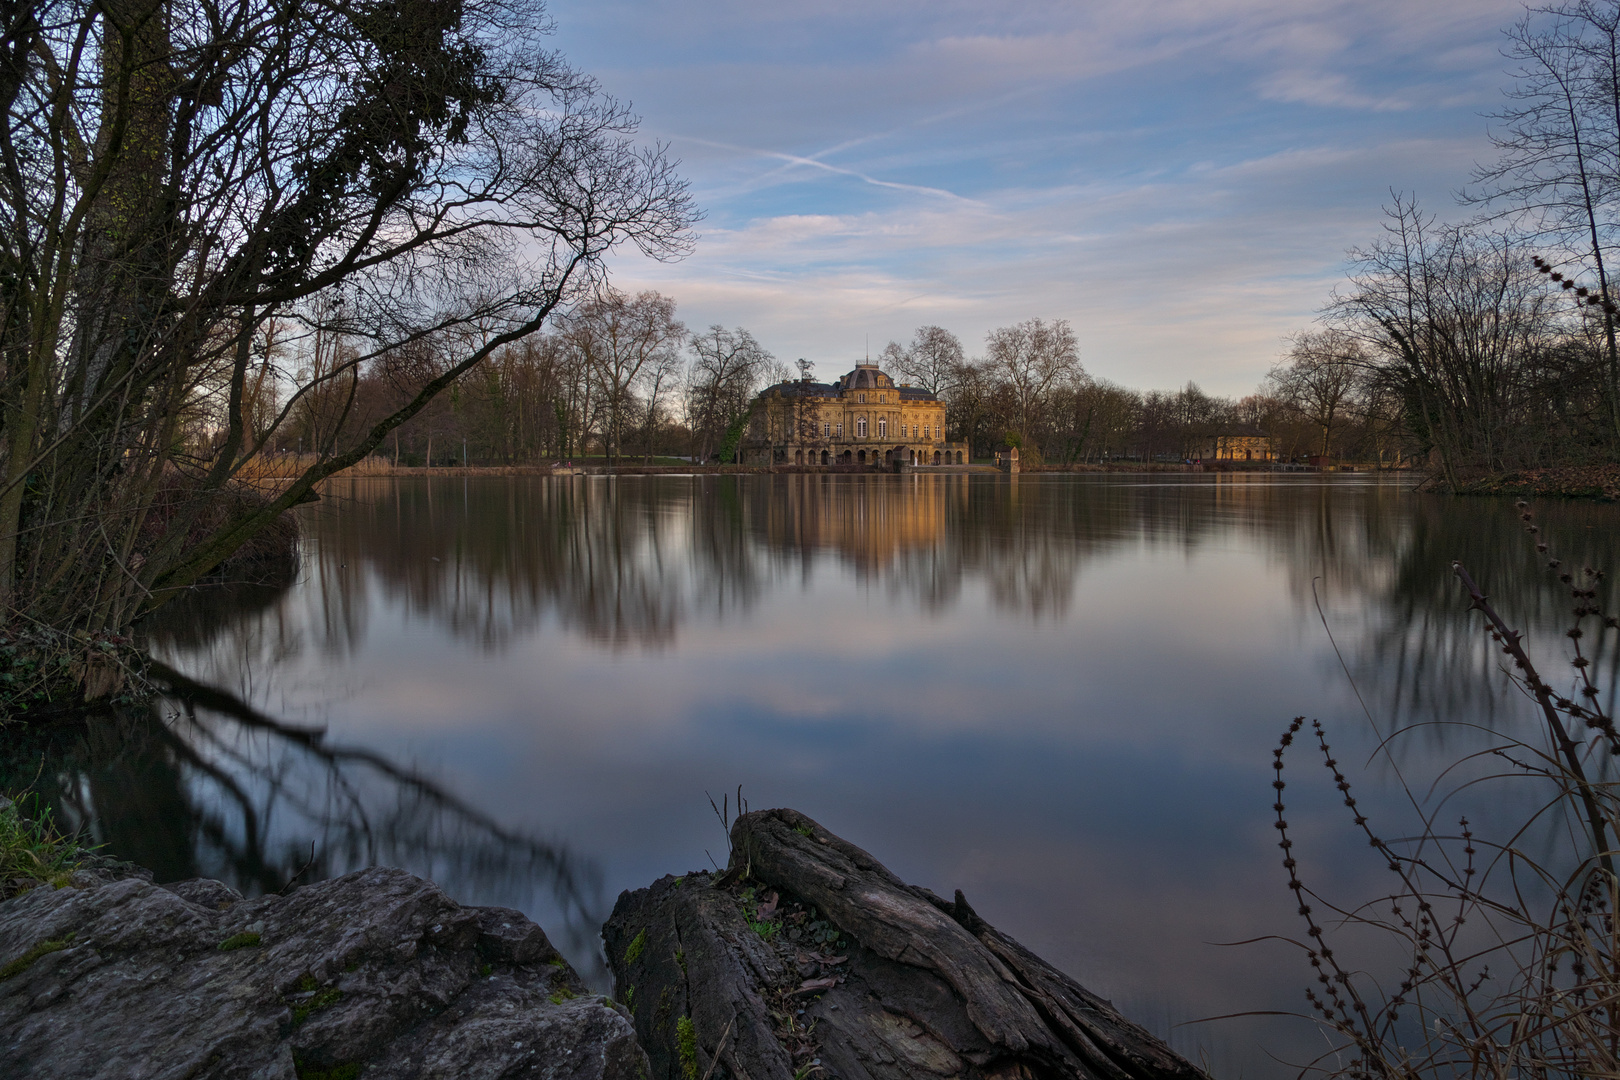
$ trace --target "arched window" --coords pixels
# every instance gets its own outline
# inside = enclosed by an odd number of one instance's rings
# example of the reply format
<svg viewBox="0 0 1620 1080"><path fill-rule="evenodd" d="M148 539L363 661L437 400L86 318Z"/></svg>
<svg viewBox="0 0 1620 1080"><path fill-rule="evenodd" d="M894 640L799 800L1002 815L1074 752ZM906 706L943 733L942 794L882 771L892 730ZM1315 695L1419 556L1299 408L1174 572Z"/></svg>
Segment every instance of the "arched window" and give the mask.
<svg viewBox="0 0 1620 1080"><path fill-rule="evenodd" d="M880 439L886 437L887 429L887 423L886 418L880 418L878 422L878 435Z"/></svg>
<svg viewBox="0 0 1620 1080"><path fill-rule="evenodd" d="M867 437L867 419L863 417L857 420L856 425L856 431L857 437L863 439Z"/></svg>

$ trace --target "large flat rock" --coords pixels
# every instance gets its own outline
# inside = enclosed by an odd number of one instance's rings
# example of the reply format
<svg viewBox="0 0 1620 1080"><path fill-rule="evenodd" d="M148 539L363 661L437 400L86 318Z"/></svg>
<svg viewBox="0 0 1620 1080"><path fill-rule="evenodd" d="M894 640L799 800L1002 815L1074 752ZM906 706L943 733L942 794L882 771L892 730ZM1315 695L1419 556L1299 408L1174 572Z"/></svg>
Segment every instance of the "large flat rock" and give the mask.
<svg viewBox="0 0 1620 1080"><path fill-rule="evenodd" d="M459 906L432 883L399 870L375 868L299 889L289 895L245 899L218 882L196 881L164 887L136 877L80 872L67 887L42 886L0 903L0 1077L114 1080L381 1078L642 1080L648 1066L626 1012L586 989L539 927L514 910Z"/></svg>

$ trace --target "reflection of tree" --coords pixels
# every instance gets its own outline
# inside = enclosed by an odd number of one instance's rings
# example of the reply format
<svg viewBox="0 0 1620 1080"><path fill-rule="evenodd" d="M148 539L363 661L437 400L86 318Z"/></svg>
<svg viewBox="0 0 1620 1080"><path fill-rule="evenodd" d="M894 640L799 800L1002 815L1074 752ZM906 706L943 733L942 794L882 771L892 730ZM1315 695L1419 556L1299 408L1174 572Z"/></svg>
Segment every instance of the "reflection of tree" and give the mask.
<svg viewBox="0 0 1620 1080"><path fill-rule="evenodd" d="M598 868L564 848L511 832L420 775L368 750L329 744L321 730L285 724L263 714L232 694L200 684L159 666L159 676L172 685L171 701L146 709L112 711L43 729L26 729L0 751L0 788L34 785L67 828L83 830L108 853L152 869L160 882L200 876L219 878L251 896L373 865L399 866L457 889L462 900L555 911L563 943L587 979L598 964L596 934L605 915Z"/></svg>
<svg viewBox="0 0 1620 1080"><path fill-rule="evenodd" d="M1569 613L1543 559L1537 557L1511 503L1505 500L1414 495L1393 485L1366 485L1346 491L1329 486L1299 488L1287 502L1266 507L1271 497L1257 484L1247 521L1281 553L1295 594L1303 605L1311 605L1314 580L1359 687L1381 714L1402 725L1453 720L1492 725L1511 715L1513 697L1504 695L1497 655L1491 652L1451 569L1454 560L1466 565L1510 622L1521 628L1546 671L1557 670ZM1536 508L1544 538L1566 566L1620 569L1613 506L1564 501ZM1620 650L1610 634L1597 652L1611 691L1620 671ZM1429 739L1446 739L1445 728L1428 727Z"/></svg>
<svg viewBox="0 0 1620 1080"><path fill-rule="evenodd" d="M684 483L621 481L553 482L544 478L504 478L496 481L432 480L394 485L363 481L345 485L326 506L309 515L322 591L368 607L383 602L401 603L411 615L440 621L458 638L475 640L486 648L499 649L549 616L590 640L614 647L668 644L693 601L696 583L684 572L684 547L695 542Z"/></svg>
<svg viewBox="0 0 1620 1080"><path fill-rule="evenodd" d="M1515 515L1505 502L1416 496L1399 483L1323 482L1217 474L1199 477L782 476L565 480L535 477L356 480L334 486L323 503L308 509L305 586L279 603L230 599L205 618L157 616L149 629L154 645L187 653L187 669L240 680L307 649L331 659L357 648L372 623L396 607L494 651L549 621L609 649L663 647L693 618L723 619L751 609L777 580L805 579L817 560L835 559L936 614L957 603L966 583L980 582L992 607L1012 615L1065 619L1085 563L1134 542L1197 548L1233 535L1258 539L1286 574L1299 606L1310 618L1314 581L1361 687L1379 697L1383 710L1408 720L1464 715L1486 720L1503 707L1492 664L1469 622L1449 568L1453 558L1465 562L1537 641L1550 643L1563 628ZM1571 502L1546 508L1549 536L1568 562L1612 563L1613 508ZM256 613L226 621L217 612L230 604ZM247 700L262 700L245 682L237 687ZM1601 657L1612 670L1618 659L1612 646Z"/></svg>
<svg viewBox="0 0 1620 1080"><path fill-rule="evenodd" d="M1128 489L1111 489L1106 485L1055 483L1009 478L993 484L973 485L950 534L953 544L959 548L962 573L985 580L991 601L1000 610L1040 617L1060 618L1066 613L1082 563L1116 546L1129 533L1133 518L1140 514L1139 501Z"/></svg>

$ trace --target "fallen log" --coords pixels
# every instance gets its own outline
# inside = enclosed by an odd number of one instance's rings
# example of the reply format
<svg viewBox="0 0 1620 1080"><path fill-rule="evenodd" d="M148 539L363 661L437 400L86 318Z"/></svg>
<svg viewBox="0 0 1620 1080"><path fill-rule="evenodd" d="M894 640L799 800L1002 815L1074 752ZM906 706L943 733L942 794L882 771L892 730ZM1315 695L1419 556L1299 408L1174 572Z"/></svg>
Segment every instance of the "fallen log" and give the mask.
<svg viewBox="0 0 1620 1080"><path fill-rule="evenodd" d="M666 877L648 888L622 894L603 933L619 999L630 1008L655 1080L1071 1080L1206 1080L1202 1072L1118 1011L978 917L959 890L952 902L901 881L865 851L833 835L796 810L776 809L742 815L732 827L732 854L725 873Z"/></svg>

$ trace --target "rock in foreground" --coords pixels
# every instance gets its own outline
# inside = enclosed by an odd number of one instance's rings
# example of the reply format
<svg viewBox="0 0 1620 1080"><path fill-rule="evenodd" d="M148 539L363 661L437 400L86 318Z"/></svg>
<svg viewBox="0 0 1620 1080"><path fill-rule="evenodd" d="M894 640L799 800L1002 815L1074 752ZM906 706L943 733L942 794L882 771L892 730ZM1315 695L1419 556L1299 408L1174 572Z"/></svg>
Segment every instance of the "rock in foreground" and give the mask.
<svg viewBox="0 0 1620 1080"><path fill-rule="evenodd" d="M630 1005L656 1080L1179 1080L1204 1080L1201 1072L1155 1037L978 917L958 892L953 903L903 882L869 855L791 809L744 814L733 826L731 863L723 875L694 874L622 895L603 934L619 997Z"/></svg>
<svg viewBox="0 0 1620 1080"><path fill-rule="evenodd" d="M431 883L397 869L376 868L303 888L288 895L245 900L218 882L196 881L162 887L141 878L78 873L69 887L41 886L0 904L0 1078L248 1078L267 1080L376 1078L545 1078L549 1080L641 1080L648 1065L624 1012L591 995L537 926L512 909L460 907Z"/></svg>

